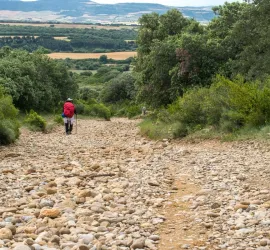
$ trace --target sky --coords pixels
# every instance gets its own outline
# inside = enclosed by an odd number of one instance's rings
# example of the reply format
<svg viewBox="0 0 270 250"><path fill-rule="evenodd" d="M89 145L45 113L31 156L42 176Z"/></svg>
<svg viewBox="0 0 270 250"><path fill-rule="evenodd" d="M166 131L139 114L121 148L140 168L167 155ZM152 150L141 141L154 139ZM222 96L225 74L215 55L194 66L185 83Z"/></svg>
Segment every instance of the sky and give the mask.
<svg viewBox="0 0 270 250"><path fill-rule="evenodd" d="M185 6L210 6L221 5L226 1L222 0L193 0L195 1L187 0L143 0L93 0L94 2L101 3L113 4L116 3L136 2L145 3L157 3L169 6L176 6L180 7ZM232 0L227 0L227 2L235 2ZM240 1L242 0L237 0Z"/></svg>

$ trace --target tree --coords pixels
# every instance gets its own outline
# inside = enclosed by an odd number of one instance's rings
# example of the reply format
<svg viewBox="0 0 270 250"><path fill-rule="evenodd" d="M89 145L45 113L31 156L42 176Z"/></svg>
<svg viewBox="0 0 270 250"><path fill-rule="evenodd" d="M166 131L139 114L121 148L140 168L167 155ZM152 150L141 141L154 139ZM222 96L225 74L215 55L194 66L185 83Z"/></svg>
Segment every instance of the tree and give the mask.
<svg viewBox="0 0 270 250"><path fill-rule="evenodd" d="M100 63L105 64L108 62L108 58L107 55L101 55L99 59Z"/></svg>
<svg viewBox="0 0 270 250"><path fill-rule="evenodd" d="M152 106L156 107L167 104L172 102L170 93L171 85L171 81L170 70L177 65L176 50L177 46L173 40L168 39L168 40L162 42L157 40L153 41L150 54L145 56L144 56L140 63L139 70L137 69L139 76L136 83L139 89L138 96L139 100L143 101Z"/></svg>
<svg viewBox="0 0 270 250"><path fill-rule="evenodd" d="M232 57L233 60L229 63L232 70L233 75L236 75L240 73L244 75L246 79L260 79L266 77L266 75L270 74L270 70L269 66L270 62L270 21L269 17L270 7L270 2L267 0L258 0L251 4L250 4L244 9L240 19L236 22L232 30L229 38L237 49L239 50L235 50L235 57Z"/></svg>
<svg viewBox="0 0 270 250"><path fill-rule="evenodd" d="M102 101L104 102L111 103L115 103L126 100L130 100L134 99L135 95L135 87L134 82L135 84L135 78L129 73L123 73L116 78L110 81L105 87L101 95L102 95Z"/></svg>
<svg viewBox="0 0 270 250"><path fill-rule="evenodd" d="M38 53L29 54L25 51L15 50L11 51L4 49L0 49L1 60L0 63L0 86L3 86L7 92L12 96L15 106L23 110L28 110L32 109L40 111L49 111L54 109L60 100L64 100L69 96L74 96L77 94L78 86L73 81L64 64L60 63L49 58L45 55Z"/></svg>

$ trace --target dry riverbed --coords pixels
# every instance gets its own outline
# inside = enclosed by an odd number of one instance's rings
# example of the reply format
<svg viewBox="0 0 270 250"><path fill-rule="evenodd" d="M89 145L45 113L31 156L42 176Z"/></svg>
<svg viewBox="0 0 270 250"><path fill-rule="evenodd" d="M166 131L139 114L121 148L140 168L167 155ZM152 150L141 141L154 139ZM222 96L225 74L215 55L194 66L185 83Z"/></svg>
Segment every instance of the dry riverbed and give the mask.
<svg viewBox="0 0 270 250"><path fill-rule="evenodd" d="M15 249L19 250L44 249L48 250L59 249L86 250L90 249L117 250L140 249L160 250L177 249L193 249L264 250L269 249L270 205L270 149L267 145L254 142L230 143L207 142L194 144L166 140L157 142L141 137L136 126L137 122L124 119L114 119L110 122L89 120L79 120L78 133L66 137L63 126L49 134L35 133L23 129L20 139L15 145L0 148L0 249Z"/></svg>

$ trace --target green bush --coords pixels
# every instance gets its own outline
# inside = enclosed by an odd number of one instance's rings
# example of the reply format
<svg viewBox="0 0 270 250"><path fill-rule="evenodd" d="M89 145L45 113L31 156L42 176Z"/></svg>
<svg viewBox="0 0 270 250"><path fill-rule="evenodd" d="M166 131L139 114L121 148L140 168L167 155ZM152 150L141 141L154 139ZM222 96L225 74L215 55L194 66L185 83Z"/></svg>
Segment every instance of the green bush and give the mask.
<svg viewBox="0 0 270 250"><path fill-rule="evenodd" d="M177 117L176 117L182 124L186 124L187 126L192 127L199 125L205 125L207 121L207 117L204 108L204 103L206 98L207 98L209 90L206 88L195 88L185 93L183 97L178 100L179 104L179 112L176 113Z"/></svg>
<svg viewBox="0 0 270 250"><path fill-rule="evenodd" d="M63 124L63 119L61 115L57 115L55 116L53 121L57 124Z"/></svg>
<svg viewBox="0 0 270 250"><path fill-rule="evenodd" d="M173 132L173 137L176 138L180 138L184 137L188 135L188 129L186 125L182 123L178 122L174 124L173 123L172 134Z"/></svg>
<svg viewBox="0 0 270 250"><path fill-rule="evenodd" d="M79 94L79 98L84 100L86 101L92 98L97 98L99 96L99 92L88 87L84 87L80 89Z"/></svg>
<svg viewBox="0 0 270 250"><path fill-rule="evenodd" d="M126 114L129 119L136 116L141 114L141 110L140 106L134 105L129 106L126 110Z"/></svg>
<svg viewBox="0 0 270 250"><path fill-rule="evenodd" d="M42 116L38 115L35 111L31 110L30 111L29 115L28 113L25 119L25 123L29 125L31 130L36 130L45 132L46 128L46 121Z"/></svg>
<svg viewBox="0 0 270 250"><path fill-rule="evenodd" d="M77 103L76 106L76 110L77 114L84 114L85 110L85 104L81 103Z"/></svg>
<svg viewBox="0 0 270 250"><path fill-rule="evenodd" d="M0 88L0 145L6 145L14 142L19 136L19 124L17 119L18 111L14 106L12 103L12 98L9 96L5 95L2 88Z"/></svg>
<svg viewBox="0 0 270 250"><path fill-rule="evenodd" d="M98 103L95 99L91 98L87 100L89 101L80 100L76 100L76 110L78 114L89 116L104 118L106 120L110 120L111 116L111 114L110 109L105 106L104 104Z"/></svg>
<svg viewBox="0 0 270 250"><path fill-rule="evenodd" d="M104 118L104 119L109 121L111 117L111 114L109 109L103 104L95 104L89 107L91 107L91 114L98 117L103 118Z"/></svg>
<svg viewBox="0 0 270 250"><path fill-rule="evenodd" d="M13 120L1 120L0 123L0 145L6 145L14 142L19 136L19 127L18 122L17 122Z"/></svg>
<svg viewBox="0 0 270 250"><path fill-rule="evenodd" d="M164 123L160 122L155 122L149 119L146 119L139 124L141 134L146 136L150 138L151 139L156 139L154 140L161 139L165 139L171 138L173 137L171 129L172 129L171 125L169 124Z"/></svg>
<svg viewBox="0 0 270 250"><path fill-rule="evenodd" d="M171 129L174 137L182 137L190 133L196 132L208 127L210 127L218 131L228 133L236 133L244 128L259 128L265 126L270 123L270 79L261 82L257 81L253 82L245 82L243 78L239 76L233 80L231 80L221 76L217 76L212 85L208 88L196 88L188 90L185 94L166 109L162 109L152 117L153 121L158 121L162 122L164 127L168 127L167 124L173 124Z"/></svg>

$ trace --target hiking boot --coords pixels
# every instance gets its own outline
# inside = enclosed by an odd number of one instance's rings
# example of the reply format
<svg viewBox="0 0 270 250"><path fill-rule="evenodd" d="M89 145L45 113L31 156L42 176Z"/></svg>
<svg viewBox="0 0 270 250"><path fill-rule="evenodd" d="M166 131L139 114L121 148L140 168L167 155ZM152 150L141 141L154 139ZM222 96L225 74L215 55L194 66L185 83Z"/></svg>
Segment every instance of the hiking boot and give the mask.
<svg viewBox="0 0 270 250"><path fill-rule="evenodd" d="M70 133L70 135L73 129L73 125L71 123L69 131Z"/></svg>
<svg viewBox="0 0 270 250"><path fill-rule="evenodd" d="M67 135L69 132L68 123L65 123L65 131Z"/></svg>

